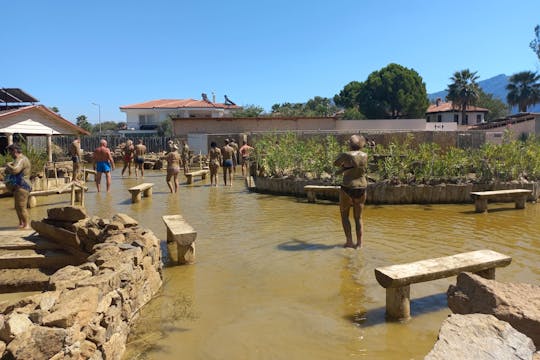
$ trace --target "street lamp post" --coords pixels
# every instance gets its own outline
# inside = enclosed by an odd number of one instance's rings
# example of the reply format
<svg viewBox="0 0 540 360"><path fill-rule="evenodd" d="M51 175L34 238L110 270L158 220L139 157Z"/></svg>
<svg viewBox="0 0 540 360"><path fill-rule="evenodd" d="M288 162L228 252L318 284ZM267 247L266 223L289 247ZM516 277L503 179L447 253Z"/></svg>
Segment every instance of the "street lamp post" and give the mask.
<svg viewBox="0 0 540 360"><path fill-rule="evenodd" d="M98 115L99 129L99 133L101 136L101 130L102 132L101 125L101 105L97 103L92 102L92 105L98 106Z"/></svg>

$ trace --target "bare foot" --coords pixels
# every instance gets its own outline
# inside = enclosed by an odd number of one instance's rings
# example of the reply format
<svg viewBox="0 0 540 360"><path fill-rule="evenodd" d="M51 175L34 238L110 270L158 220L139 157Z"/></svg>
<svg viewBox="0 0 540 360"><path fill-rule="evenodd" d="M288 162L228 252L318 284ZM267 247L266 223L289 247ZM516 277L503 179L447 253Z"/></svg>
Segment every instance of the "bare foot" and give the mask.
<svg viewBox="0 0 540 360"><path fill-rule="evenodd" d="M357 249L361 249L363 247L362 244L363 243L357 243L355 247Z"/></svg>
<svg viewBox="0 0 540 360"><path fill-rule="evenodd" d="M353 243L346 243L344 246L344 248L355 248L355 247Z"/></svg>

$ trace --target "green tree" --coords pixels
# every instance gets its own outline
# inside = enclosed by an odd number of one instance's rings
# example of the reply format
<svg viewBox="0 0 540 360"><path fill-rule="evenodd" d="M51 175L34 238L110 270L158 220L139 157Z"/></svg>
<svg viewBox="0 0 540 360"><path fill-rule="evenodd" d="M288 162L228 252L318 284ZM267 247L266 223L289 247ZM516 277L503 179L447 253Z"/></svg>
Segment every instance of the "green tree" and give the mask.
<svg viewBox="0 0 540 360"><path fill-rule="evenodd" d="M366 116L359 111L358 109L354 108L348 108L346 109L345 109L341 117L341 119L346 120L361 120L366 119Z"/></svg>
<svg viewBox="0 0 540 360"><path fill-rule="evenodd" d="M316 96L312 99L308 100L305 106L305 112L307 116L312 116L312 115L325 117L326 116L330 116L336 113L337 109L336 107L330 99L325 97Z"/></svg>
<svg viewBox="0 0 540 360"><path fill-rule="evenodd" d="M511 75L509 82L506 88L508 90L507 97L508 102L511 106L518 105L518 112L526 112L528 107L540 102L540 75L534 72L528 71L524 71Z"/></svg>
<svg viewBox="0 0 540 360"><path fill-rule="evenodd" d="M531 41L530 46L530 48L534 51L540 61L540 25L537 25L534 30L535 32L535 38Z"/></svg>
<svg viewBox="0 0 540 360"><path fill-rule="evenodd" d="M477 83L478 77L476 72L471 72L468 68L454 73L450 79L452 83L448 85L446 99L452 101L453 105L461 110L462 115L461 119L463 125L468 124L466 113L468 106L475 105L478 99L479 93L479 87Z"/></svg>
<svg viewBox="0 0 540 360"><path fill-rule="evenodd" d="M58 114L60 114L60 109L59 111L58 107L55 106L48 108L55 113Z"/></svg>
<svg viewBox="0 0 540 360"><path fill-rule="evenodd" d="M86 116L84 115L79 115L76 119L76 125L84 129L89 132L92 132L92 126L88 121Z"/></svg>
<svg viewBox="0 0 540 360"><path fill-rule="evenodd" d="M246 105L240 110L234 111L233 114L234 117L258 117L262 114L264 113L264 109L262 107L255 105Z"/></svg>
<svg viewBox="0 0 540 360"><path fill-rule="evenodd" d="M345 109L353 108L358 109L359 106L358 101L358 95L360 92L362 87L362 83L357 81L353 81L348 84L341 90L339 94L335 95L333 99L336 105Z"/></svg>
<svg viewBox="0 0 540 360"><path fill-rule="evenodd" d="M358 95L358 100L359 108L368 118L420 118L424 116L429 103L425 86L419 74L414 70L392 63L378 71L372 72L364 83Z"/></svg>
<svg viewBox="0 0 540 360"><path fill-rule="evenodd" d="M479 90L479 96L476 105L480 107L488 109L489 111L485 118L487 122L506 117L509 113L508 105L499 99L494 97L493 94L489 94L484 92L480 87Z"/></svg>
<svg viewBox="0 0 540 360"><path fill-rule="evenodd" d="M168 120L164 120L158 125L157 132L158 135L164 137L172 137L173 135L173 124L171 119L166 119Z"/></svg>

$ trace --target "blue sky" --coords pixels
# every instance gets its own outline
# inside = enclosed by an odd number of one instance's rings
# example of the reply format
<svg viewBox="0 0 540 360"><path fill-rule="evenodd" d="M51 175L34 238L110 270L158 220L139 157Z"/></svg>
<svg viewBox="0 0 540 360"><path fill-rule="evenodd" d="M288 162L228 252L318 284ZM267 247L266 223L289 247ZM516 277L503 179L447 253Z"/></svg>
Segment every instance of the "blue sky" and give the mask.
<svg viewBox="0 0 540 360"><path fill-rule="evenodd" d="M90 1L34 0L5 2L0 0L1 35L0 56L0 87L19 87L36 97L45 105L58 107L65 118L71 121L83 113L93 124L98 122L98 107L91 102L101 104L101 121L124 121L126 116L118 110L120 106L157 99L200 99L201 93L216 94L216 100L221 103L225 94L239 105L258 105L269 111L273 103L304 102L315 96L332 97L352 80L363 81L372 72L394 62L416 70L422 77L429 93L445 89L453 72L467 68L477 72L481 80L503 73L509 75L519 71L540 69L539 60L528 46L534 35L534 26L540 23L540 1L463 0L443 1L413 0L404 1L365 0L303 1L285 0L229 1L155 0L151 1L97 0Z"/></svg>

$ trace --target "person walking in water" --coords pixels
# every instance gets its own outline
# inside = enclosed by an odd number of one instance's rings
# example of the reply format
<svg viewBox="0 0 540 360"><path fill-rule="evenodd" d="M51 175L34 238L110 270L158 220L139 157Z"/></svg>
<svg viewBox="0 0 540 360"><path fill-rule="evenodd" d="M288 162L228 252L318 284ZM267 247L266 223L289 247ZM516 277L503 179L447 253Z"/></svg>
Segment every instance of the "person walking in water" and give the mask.
<svg viewBox="0 0 540 360"><path fill-rule="evenodd" d="M358 248L362 247L363 224L362 215L363 210L366 199L367 177L366 179L368 159L367 154L360 150L365 146L366 142L364 136L352 135L348 142L350 151L340 154L335 161L334 165L340 168L335 174L343 174L343 179L339 194L341 218L342 224L346 239L345 247L354 247ZM356 233L356 246L353 245L351 225L349 218L350 208L353 207L353 215L355 223Z"/></svg>
<svg viewBox="0 0 540 360"><path fill-rule="evenodd" d="M113 159L110 150L107 146L107 141L104 139L100 139L100 146L94 150L93 156L94 164L94 169L96 172L96 184L97 192L100 192L101 188L101 177L104 172L106 176L106 186L107 192L110 192L111 182L111 171L115 168Z"/></svg>
<svg viewBox="0 0 540 360"><path fill-rule="evenodd" d="M72 177L74 181L78 181L80 177L80 171L81 155L80 136L76 136L76 137L70 145L69 150L69 152L71 157L73 170L73 175Z"/></svg>
<svg viewBox="0 0 540 360"><path fill-rule="evenodd" d="M167 170L166 181L171 193L176 193L178 190L178 175L180 172L180 155L178 152L178 146L172 143L168 146L170 146L170 150L166 156L167 166ZM172 178L172 183L170 182Z"/></svg>
<svg viewBox="0 0 540 360"><path fill-rule="evenodd" d="M209 151L209 165L211 186L218 186L218 180L217 176L220 165L222 162L222 157L221 150L217 146L216 142L211 142L211 147Z"/></svg>
<svg viewBox="0 0 540 360"><path fill-rule="evenodd" d="M240 151L241 161L242 172L242 176L249 176L249 160L251 152L254 148L248 145L246 140L245 142L245 139L242 146L239 151Z"/></svg>
<svg viewBox="0 0 540 360"><path fill-rule="evenodd" d="M189 172L189 147L186 141L184 140L182 140L181 159L183 164L184 174L190 173Z"/></svg>
<svg viewBox="0 0 540 360"><path fill-rule="evenodd" d="M232 147L234 151L233 160L233 173L235 176L236 172L236 168L238 163L238 157L239 147L238 145L233 138L230 138L229 141L229 146L231 146Z"/></svg>
<svg viewBox="0 0 540 360"><path fill-rule="evenodd" d="M6 173L4 181L8 189L13 192L14 201L14 205L19 222L19 229L30 229L30 220L29 213L27 209L28 198L32 189L30 184L29 177L31 173L31 164L29 160L22 152L21 147L17 144L11 144L6 148L14 160L15 161L7 163L5 171Z"/></svg>
<svg viewBox="0 0 540 360"><path fill-rule="evenodd" d="M127 168L128 172L128 176L131 176L131 166L133 162L133 158L135 149L134 148L132 139L128 139L122 151L122 155L124 164L123 167L121 175L123 176Z"/></svg>
<svg viewBox="0 0 540 360"><path fill-rule="evenodd" d="M225 144L221 150L222 157L223 161L223 175L225 187L226 185L232 186L232 174L233 162L234 150L229 144L229 140L225 138ZM227 184L227 178L230 181Z"/></svg>
<svg viewBox="0 0 540 360"><path fill-rule="evenodd" d="M144 164L146 151L146 147L143 143L143 139L139 139L137 146L136 144L134 148L135 156L135 177L138 177L138 171L139 169L141 173L141 177L144 177Z"/></svg>

